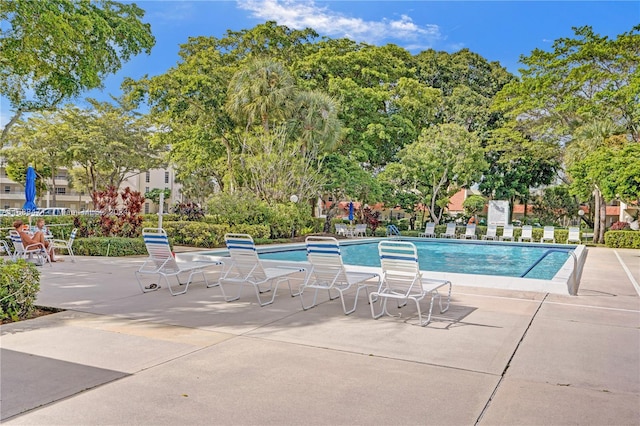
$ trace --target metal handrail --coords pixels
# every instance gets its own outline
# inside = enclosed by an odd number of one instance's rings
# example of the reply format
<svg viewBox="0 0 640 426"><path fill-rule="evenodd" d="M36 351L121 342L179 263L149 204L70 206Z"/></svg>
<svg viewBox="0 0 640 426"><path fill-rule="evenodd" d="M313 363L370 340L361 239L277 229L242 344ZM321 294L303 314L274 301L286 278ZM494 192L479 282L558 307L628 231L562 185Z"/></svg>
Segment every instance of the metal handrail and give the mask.
<svg viewBox="0 0 640 426"><path fill-rule="evenodd" d="M562 253L566 253L572 256L573 260L573 269L569 278L568 284L572 284L568 287L568 291L570 295L577 295L579 284L579 278L577 278L581 276L581 271L584 265L584 262L580 263L574 250L549 249L538 258L520 277L523 278L545 258L551 253L558 252ZM580 270L577 269L580 265ZM585 252L586 255L586 249Z"/></svg>

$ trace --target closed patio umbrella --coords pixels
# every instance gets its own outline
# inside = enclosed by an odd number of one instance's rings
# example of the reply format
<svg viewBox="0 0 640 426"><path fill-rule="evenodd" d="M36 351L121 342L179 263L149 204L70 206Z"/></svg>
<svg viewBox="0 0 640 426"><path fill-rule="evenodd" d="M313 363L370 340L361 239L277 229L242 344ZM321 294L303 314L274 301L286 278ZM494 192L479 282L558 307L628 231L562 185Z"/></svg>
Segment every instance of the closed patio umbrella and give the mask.
<svg viewBox="0 0 640 426"><path fill-rule="evenodd" d="M352 201L349 204L349 215L348 217L349 221L353 221L354 219L354 205Z"/></svg>
<svg viewBox="0 0 640 426"><path fill-rule="evenodd" d="M37 210L37 207L35 203L36 191L35 181L36 179L36 175L35 171L32 166L29 166L27 170L26 176L25 189L25 202L23 208L25 211L29 212Z"/></svg>

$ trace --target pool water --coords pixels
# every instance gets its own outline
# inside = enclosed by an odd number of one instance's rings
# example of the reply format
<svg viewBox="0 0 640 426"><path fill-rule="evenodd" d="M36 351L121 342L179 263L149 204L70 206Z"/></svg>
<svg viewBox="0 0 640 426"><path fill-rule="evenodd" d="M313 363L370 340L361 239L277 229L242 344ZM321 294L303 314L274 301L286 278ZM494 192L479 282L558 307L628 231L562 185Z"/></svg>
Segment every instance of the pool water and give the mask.
<svg viewBox="0 0 640 426"><path fill-rule="evenodd" d="M420 270L429 271L519 277L547 251L551 248L557 250L559 246L542 246L538 247L516 243L493 244L467 242L419 241L412 240L418 251ZM374 267L380 267L377 242L368 242L356 244L341 244L341 252L344 264ZM568 258L571 248L560 248L567 252L552 252L525 276L531 278L551 280ZM306 261L306 251L304 247L299 249L262 253L258 256L262 259L293 261Z"/></svg>

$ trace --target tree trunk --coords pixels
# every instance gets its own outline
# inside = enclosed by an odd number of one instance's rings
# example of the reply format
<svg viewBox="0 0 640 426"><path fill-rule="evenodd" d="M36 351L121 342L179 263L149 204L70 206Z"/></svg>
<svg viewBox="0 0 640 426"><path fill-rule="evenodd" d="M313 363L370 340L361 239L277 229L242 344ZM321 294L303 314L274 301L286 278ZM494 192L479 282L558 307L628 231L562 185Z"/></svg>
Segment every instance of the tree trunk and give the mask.
<svg viewBox="0 0 640 426"><path fill-rule="evenodd" d="M604 236L606 229L606 203L600 191L598 191L600 196L600 201L599 218L600 222L599 235L599 243L604 244L605 241Z"/></svg>
<svg viewBox="0 0 640 426"><path fill-rule="evenodd" d="M593 241L596 245L599 241L599 236L600 222L599 218L600 202L600 198L598 189L594 189L592 194L594 198L594 216L593 237Z"/></svg>

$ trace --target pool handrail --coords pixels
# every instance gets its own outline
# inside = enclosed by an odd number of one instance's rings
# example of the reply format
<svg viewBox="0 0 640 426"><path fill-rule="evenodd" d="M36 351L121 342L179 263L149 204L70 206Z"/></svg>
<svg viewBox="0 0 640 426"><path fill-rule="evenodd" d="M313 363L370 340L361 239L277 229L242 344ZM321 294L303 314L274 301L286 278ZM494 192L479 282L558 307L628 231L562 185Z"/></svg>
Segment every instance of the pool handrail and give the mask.
<svg viewBox="0 0 640 426"><path fill-rule="evenodd" d="M549 249L542 254L525 272L520 275L520 278L523 278L545 258L550 254L555 252L566 253L570 254L573 259L573 268L567 283L569 295L577 295L578 290L586 257L587 250L585 249L580 262L574 250L553 249Z"/></svg>

